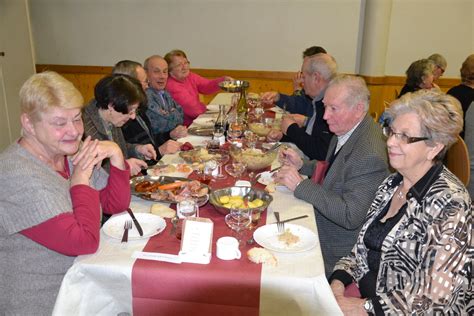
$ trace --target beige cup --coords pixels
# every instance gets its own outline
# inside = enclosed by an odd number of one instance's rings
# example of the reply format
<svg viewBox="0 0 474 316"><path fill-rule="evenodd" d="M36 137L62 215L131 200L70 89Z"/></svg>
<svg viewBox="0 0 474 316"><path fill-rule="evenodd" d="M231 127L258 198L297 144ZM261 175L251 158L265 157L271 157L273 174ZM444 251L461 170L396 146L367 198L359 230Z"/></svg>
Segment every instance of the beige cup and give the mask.
<svg viewBox="0 0 474 316"><path fill-rule="evenodd" d="M241 253L239 249L239 243L237 239L233 237L225 236L227 237L222 237L217 240L217 249L216 254L219 259L224 260L229 260L240 259L241 257Z"/></svg>

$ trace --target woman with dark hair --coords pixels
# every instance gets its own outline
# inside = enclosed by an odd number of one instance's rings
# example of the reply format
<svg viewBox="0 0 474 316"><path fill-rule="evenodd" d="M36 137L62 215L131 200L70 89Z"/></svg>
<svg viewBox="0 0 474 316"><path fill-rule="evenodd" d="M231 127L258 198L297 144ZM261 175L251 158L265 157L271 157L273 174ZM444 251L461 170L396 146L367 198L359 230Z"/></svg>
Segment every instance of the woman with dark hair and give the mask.
<svg viewBox="0 0 474 316"><path fill-rule="evenodd" d="M425 89L429 90L436 87L433 82L434 80L434 74L435 66L434 62L428 59L422 59L414 62L410 65L406 72L406 82L401 91L398 97L400 97L406 93L411 92L417 91L421 89Z"/></svg>
<svg viewBox="0 0 474 316"><path fill-rule="evenodd" d="M116 142L121 149L130 167L132 176L138 174L142 168L146 168L147 164L144 160L156 159L156 152L152 144L130 144L125 141L121 128L129 119L135 119L137 109L141 103L146 102L146 97L141 86L140 82L136 79L126 75L119 74L105 77L99 81L95 87L95 99L90 102L86 107L84 111L85 136L91 136L92 139L109 140Z"/></svg>

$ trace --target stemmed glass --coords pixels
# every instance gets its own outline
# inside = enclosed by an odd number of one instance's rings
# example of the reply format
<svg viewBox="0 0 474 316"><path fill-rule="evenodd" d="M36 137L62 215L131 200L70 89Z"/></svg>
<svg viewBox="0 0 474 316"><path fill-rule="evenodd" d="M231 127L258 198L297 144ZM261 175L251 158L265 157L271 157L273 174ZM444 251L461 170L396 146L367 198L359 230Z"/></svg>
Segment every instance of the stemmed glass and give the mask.
<svg viewBox="0 0 474 316"><path fill-rule="evenodd" d="M225 166L225 171L234 178L238 178L244 173L246 169L246 165L244 163L236 161L233 161L232 163Z"/></svg>
<svg viewBox="0 0 474 316"><path fill-rule="evenodd" d="M238 142L244 131L244 126L243 122L237 119L229 122L229 125L227 133L228 140L230 143L234 143Z"/></svg>
<svg viewBox="0 0 474 316"><path fill-rule="evenodd" d="M239 241L239 245L243 244L242 243L242 235L245 230L250 223L250 211L247 209L241 209L231 207L229 213L225 217L225 221L228 226L232 229L234 233L234 237Z"/></svg>
<svg viewBox="0 0 474 316"><path fill-rule="evenodd" d="M246 130L244 133L245 145L249 148L255 148L256 145L258 140L258 135L253 132L249 130Z"/></svg>
<svg viewBox="0 0 474 316"><path fill-rule="evenodd" d="M218 167L218 174L214 176L217 179L226 179L227 177L222 171L222 167L228 162L230 158L228 154L224 152L223 152L216 153L214 159L217 163Z"/></svg>

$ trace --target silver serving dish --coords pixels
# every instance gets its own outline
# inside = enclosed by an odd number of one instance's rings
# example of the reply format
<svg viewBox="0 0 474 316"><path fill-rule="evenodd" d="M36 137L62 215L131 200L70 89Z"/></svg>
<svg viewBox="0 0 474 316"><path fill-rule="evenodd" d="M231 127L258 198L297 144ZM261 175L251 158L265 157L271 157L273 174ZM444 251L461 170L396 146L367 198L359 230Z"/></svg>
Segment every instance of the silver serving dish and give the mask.
<svg viewBox="0 0 474 316"><path fill-rule="evenodd" d="M249 88L250 85L248 81L242 80L227 80L219 83L219 87L223 90L227 92L241 92L244 88L244 90L248 88Z"/></svg>
<svg viewBox="0 0 474 316"><path fill-rule="evenodd" d="M213 136L214 127L192 127L188 129L188 133L192 135L201 136Z"/></svg>
<svg viewBox="0 0 474 316"><path fill-rule="evenodd" d="M131 194L146 200L158 202L177 203L177 200L167 199L157 199L152 197L151 194L153 192L137 192L134 187L139 183L143 181L155 182L159 182L161 184L165 184L172 183L178 181L192 181L187 178L176 177L160 176L150 176L141 176L135 177L130 179L130 186ZM206 204L209 199L209 193L201 196L192 196L192 197L200 207ZM201 187L209 187L206 185L201 183Z"/></svg>
<svg viewBox="0 0 474 316"><path fill-rule="evenodd" d="M273 197L268 193L262 190L252 188L243 186L232 186L234 187L229 187L211 191L209 201L215 208L218 212L224 215L228 214L230 209L223 206L219 201L220 197L228 195L231 196L244 196L249 192L248 198L250 202L257 198L261 199L263 201L263 205L259 207L248 209L263 212L269 205L273 201Z"/></svg>

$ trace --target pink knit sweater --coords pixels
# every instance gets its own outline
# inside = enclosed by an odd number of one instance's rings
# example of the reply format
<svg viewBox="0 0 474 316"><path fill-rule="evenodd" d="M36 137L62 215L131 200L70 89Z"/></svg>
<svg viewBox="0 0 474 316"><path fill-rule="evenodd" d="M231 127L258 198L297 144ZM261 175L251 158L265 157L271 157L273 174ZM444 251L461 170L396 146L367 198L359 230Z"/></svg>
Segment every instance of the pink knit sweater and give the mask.
<svg viewBox="0 0 474 316"><path fill-rule="evenodd" d="M222 77L212 80L207 79L191 72L184 81L179 81L170 76L167 82L166 89L177 103L183 108L184 114L184 125L189 126L195 118L206 111L206 105L199 101L199 94L210 94L215 93L220 90L218 84L226 79Z"/></svg>

